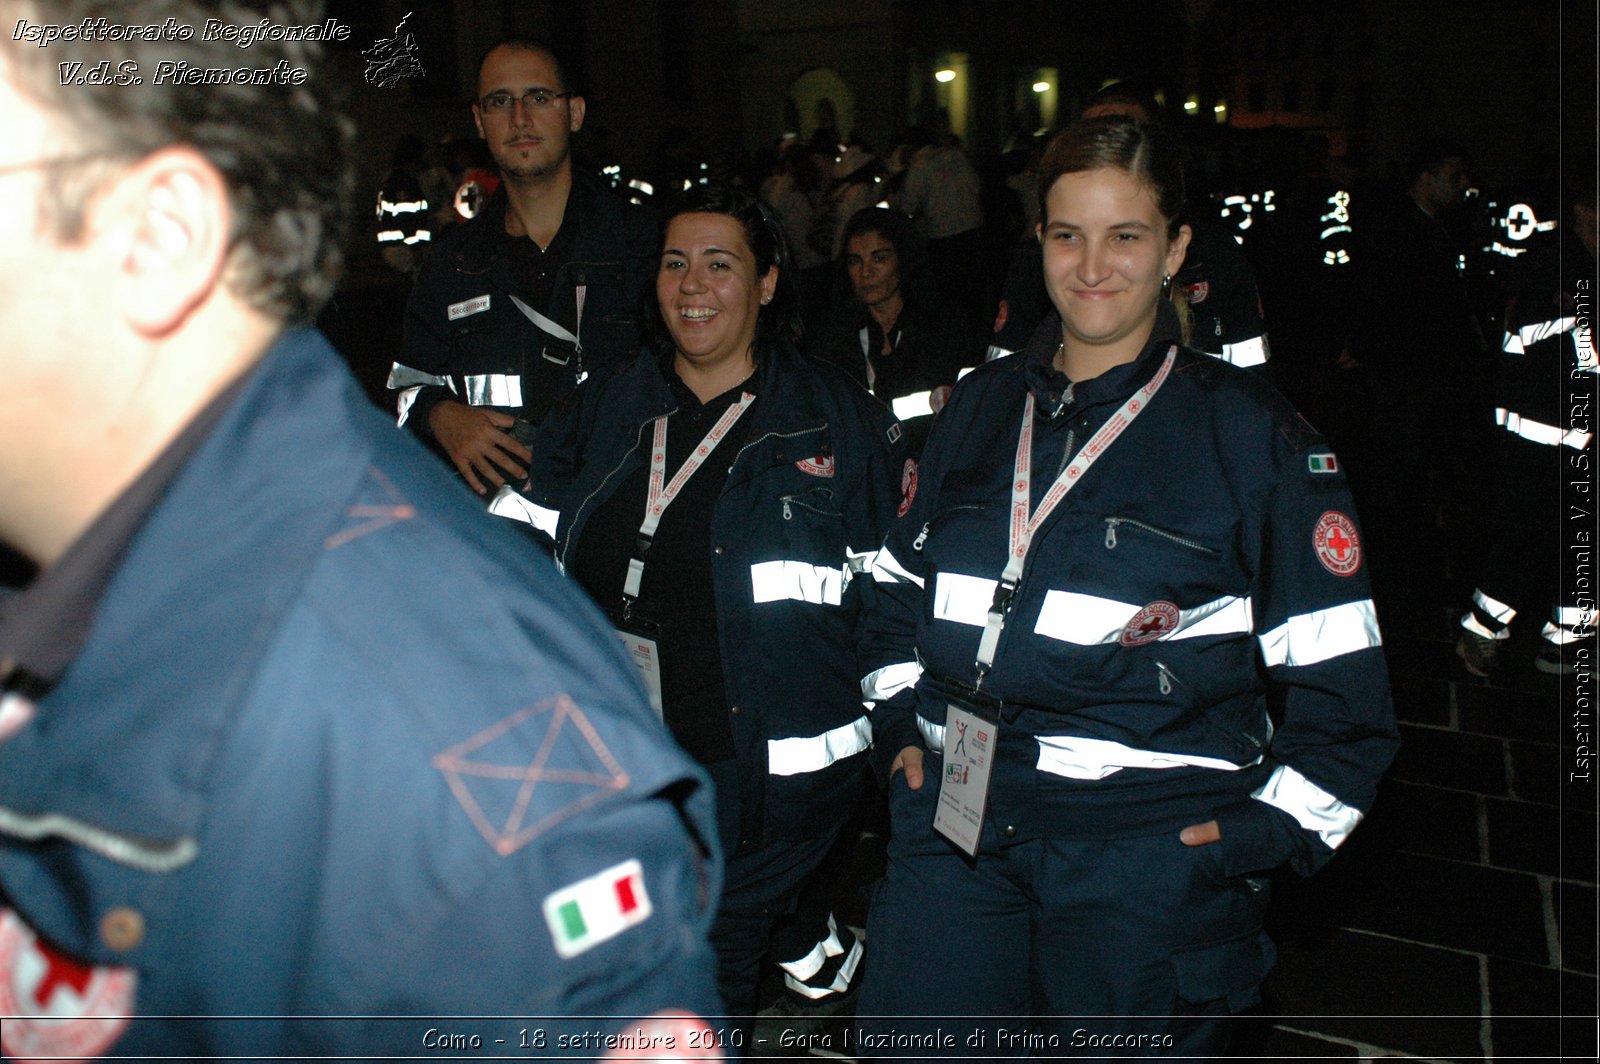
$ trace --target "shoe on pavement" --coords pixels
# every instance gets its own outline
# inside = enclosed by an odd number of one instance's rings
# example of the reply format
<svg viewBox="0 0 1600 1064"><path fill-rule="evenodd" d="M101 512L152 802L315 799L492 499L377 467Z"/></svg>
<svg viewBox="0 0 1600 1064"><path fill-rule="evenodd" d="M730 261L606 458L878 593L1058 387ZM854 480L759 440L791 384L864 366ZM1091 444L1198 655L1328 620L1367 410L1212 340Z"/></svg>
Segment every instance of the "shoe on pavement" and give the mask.
<svg viewBox="0 0 1600 1064"><path fill-rule="evenodd" d="M1463 631L1456 645L1456 652L1463 662L1468 672L1480 678L1487 678L1495 665L1500 645L1494 640L1477 635L1469 631Z"/></svg>

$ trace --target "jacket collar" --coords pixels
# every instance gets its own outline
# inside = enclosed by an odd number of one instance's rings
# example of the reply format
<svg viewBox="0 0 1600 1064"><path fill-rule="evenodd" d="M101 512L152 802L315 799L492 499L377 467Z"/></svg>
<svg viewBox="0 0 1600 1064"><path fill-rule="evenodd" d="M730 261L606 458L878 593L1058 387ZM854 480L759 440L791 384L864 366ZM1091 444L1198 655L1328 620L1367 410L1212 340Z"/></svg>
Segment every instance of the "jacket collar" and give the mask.
<svg viewBox="0 0 1600 1064"><path fill-rule="evenodd" d="M1176 313L1169 301L1162 299L1157 306L1157 316L1149 340L1134 361L1116 366L1097 377L1068 388L1069 379L1054 368L1054 356L1061 342L1062 326L1058 313L1052 312L1034 333L1024 351L1026 380L1043 415L1059 407L1064 398L1081 409L1107 402L1120 402L1146 383L1156 373L1162 359L1173 344L1181 344L1182 329Z"/></svg>

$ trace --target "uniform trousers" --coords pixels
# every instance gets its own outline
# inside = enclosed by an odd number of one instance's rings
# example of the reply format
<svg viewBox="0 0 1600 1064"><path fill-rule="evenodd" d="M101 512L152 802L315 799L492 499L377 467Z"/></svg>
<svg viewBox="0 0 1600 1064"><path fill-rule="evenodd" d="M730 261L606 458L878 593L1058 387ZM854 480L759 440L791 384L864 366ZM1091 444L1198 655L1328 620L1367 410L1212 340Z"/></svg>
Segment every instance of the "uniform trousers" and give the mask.
<svg viewBox="0 0 1600 1064"><path fill-rule="evenodd" d="M932 830L941 759L929 756L923 788L911 792L900 775L892 781L889 871L869 915L868 938L873 954L857 1008L859 1055L1010 1057L1032 1055L1216 1055L1226 1046L1226 1015L1258 1003L1260 984L1276 955L1261 927L1270 886L1263 877L1226 877L1216 846L1186 847L1173 832L1154 836L1097 840L1046 838L984 848L971 860Z"/></svg>

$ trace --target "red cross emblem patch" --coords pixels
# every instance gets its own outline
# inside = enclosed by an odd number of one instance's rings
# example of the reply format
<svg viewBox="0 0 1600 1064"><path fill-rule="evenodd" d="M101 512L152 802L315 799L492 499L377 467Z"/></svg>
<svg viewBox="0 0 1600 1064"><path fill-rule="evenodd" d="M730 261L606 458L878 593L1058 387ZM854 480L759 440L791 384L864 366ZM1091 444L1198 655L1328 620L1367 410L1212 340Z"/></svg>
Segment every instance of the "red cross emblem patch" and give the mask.
<svg viewBox="0 0 1600 1064"><path fill-rule="evenodd" d="M907 459L903 468L901 490L902 497L896 514L902 518L909 510L914 500L917 487L918 466L915 459Z"/></svg>
<svg viewBox="0 0 1600 1064"><path fill-rule="evenodd" d="M1362 561L1362 550L1355 524L1348 516L1336 511L1328 511L1323 514L1316 524L1313 535L1313 545L1317 558L1324 568L1338 576L1351 576L1359 569Z"/></svg>
<svg viewBox="0 0 1600 1064"><path fill-rule="evenodd" d="M1206 301L1209 295L1209 281L1202 280L1185 286L1188 294L1188 299L1191 304L1198 304Z"/></svg>
<svg viewBox="0 0 1600 1064"><path fill-rule="evenodd" d="M8 1059L20 1061L50 1058L100 1057L125 1031L134 1008L136 974L129 968L87 966L60 954L40 940L15 912L0 908L0 1014L7 1018L0 1026L0 1047Z"/></svg>
<svg viewBox="0 0 1600 1064"><path fill-rule="evenodd" d="M1177 629L1180 617L1180 609L1169 601L1155 601L1141 608L1125 625L1119 637L1121 645L1131 647L1154 642Z"/></svg>
<svg viewBox="0 0 1600 1064"><path fill-rule="evenodd" d="M799 460L795 462L796 467L803 472L813 476L828 478L835 476L835 460L831 454L820 454L813 457Z"/></svg>

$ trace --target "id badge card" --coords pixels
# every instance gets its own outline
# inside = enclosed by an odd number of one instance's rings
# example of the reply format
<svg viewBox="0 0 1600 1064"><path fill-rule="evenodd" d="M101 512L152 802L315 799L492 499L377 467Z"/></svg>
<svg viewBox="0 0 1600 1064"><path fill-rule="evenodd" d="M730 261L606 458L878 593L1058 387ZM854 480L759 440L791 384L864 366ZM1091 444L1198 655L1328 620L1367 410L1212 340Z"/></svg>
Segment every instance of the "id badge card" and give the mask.
<svg viewBox="0 0 1600 1064"><path fill-rule="evenodd" d="M646 689L650 703L658 718L663 717L663 709L660 655L657 640L650 635L638 630L638 626L620 626L615 627L615 632L636 669Z"/></svg>
<svg viewBox="0 0 1600 1064"><path fill-rule="evenodd" d="M979 846L997 737L997 726L970 709L957 703L948 703L945 723L943 759L943 770L933 828L969 856L974 856Z"/></svg>

